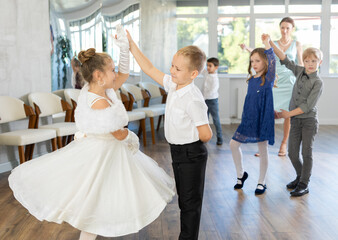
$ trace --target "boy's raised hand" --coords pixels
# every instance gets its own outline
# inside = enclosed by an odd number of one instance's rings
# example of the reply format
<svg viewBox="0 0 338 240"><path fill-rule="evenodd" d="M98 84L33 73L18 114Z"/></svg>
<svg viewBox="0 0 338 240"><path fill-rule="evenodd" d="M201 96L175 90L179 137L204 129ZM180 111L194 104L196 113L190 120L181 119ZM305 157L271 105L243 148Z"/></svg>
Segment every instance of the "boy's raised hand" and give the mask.
<svg viewBox="0 0 338 240"><path fill-rule="evenodd" d="M128 30L126 30L126 35L129 42L130 45L133 41L133 40Z"/></svg>
<svg viewBox="0 0 338 240"><path fill-rule="evenodd" d="M261 38L263 43L269 42L270 41L270 37L269 34L262 34Z"/></svg>
<svg viewBox="0 0 338 240"><path fill-rule="evenodd" d="M246 50L247 47L246 44L242 43L238 45L240 46L242 50Z"/></svg>

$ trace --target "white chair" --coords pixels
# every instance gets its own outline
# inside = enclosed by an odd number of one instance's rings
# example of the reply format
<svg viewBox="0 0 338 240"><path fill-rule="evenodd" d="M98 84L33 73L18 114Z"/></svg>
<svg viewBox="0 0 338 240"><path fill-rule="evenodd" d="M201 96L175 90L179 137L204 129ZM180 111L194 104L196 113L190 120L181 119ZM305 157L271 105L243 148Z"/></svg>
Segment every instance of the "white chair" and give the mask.
<svg viewBox="0 0 338 240"><path fill-rule="evenodd" d="M125 107L127 111L128 117L128 122L139 121L140 121L140 124L138 134L139 135L140 135L142 131L143 138L143 145L146 146L146 134L145 121L146 115L144 112L132 111L128 111L129 101L128 97L124 94L117 90L116 93L118 98L121 100Z"/></svg>
<svg viewBox="0 0 338 240"><path fill-rule="evenodd" d="M149 106L159 106L161 107L165 110L167 94L165 90L158 85L154 84L150 82L139 82L138 84L143 90L147 91L150 96ZM161 104L151 104L151 99L161 98ZM160 125L162 117L164 118L164 116L165 115L160 115L158 120L157 131L159 130Z"/></svg>
<svg viewBox="0 0 338 240"><path fill-rule="evenodd" d="M132 84L124 83L121 88L123 93L127 94L129 98L130 102L129 106L131 106L130 110L144 112L146 115L150 120L151 129L152 137L152 143L155 144L155 136L154 121L154 117L163 115L165 113L165 109L163 107L159 106L148 106L150 98L146 91L137 86ZM136 102L142 102L140 101L144 101L143 107L132 109L133 107L133 103Z"/></svg>
<svg viewBox="0 0 338 240"><path fill-rule="evenodd" d="M28 95L29 104L34 108L37 116L37 120L34 128L45 129L53 129L56 131L58 148L62 148L66 142L66 137L74 135L77 130L76 126L74 122L70 122L71 118L72 109L69 104L53 93L35 92ZM55 123L39 126L39 117L45 117L64 112L65 111L66 113L64 122Z"/></svg>
<svg viewBox="0 0 338 240"><path fill-rule="evenodd" d="M32 159L34 148L34 144L42 141L51 140L52 146L53 151L57 149L56 142L56 131L51 129L34 129L35 123L37 118L32 108L19 99L7 96L0 96L0 124L11 122L23 119L29 117L28 129L18 130L6 132L0 134L0 145L18 146L19 155L20 161L20 165L28 160Z"/></svg>
<svg viewBox="0 0 338 240"><path fill-rule="evenodd" d="M58 89L60 90L56 90L52 92L54 94L60 97L62 98L60 99L67 100L65 98L65 94L64 93L65 89Z"/></svg>
<svg viewBox="0 0 338 240"><path fill-rule="evenodd" d="M75 115L75 110L77 105L77 101L81 90L77 89L65 89L64 92L65 99L67 103L71 106L72 106L71 122L75 122L74 113Z"/></svg>
<svg viewBox="0 0 338 240"><path fill-rule="evenodd" d="M54 114L52 116L52 121L55 122L64 122L65 116L65 112L60 112L62 113ZM54 94L62 98L62 100L66 101L65 97L64 92L65 89L58 89L60 90L56 90L52 92Z"/></svg>

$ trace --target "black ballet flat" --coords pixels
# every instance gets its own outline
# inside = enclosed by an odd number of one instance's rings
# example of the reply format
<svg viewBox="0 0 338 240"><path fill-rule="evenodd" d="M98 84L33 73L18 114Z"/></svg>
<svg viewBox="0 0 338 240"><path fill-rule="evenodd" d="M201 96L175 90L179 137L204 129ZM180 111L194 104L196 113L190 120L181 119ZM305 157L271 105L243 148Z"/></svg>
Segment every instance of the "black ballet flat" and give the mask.
<svg viewBox="0 0 338 240"><path fill-rule="evenodd" d="M255 193L256 195L260 195L264 193L267 188L265 183L265 185L261 184L257 184L257 189L256 187ZM264 188L262 189L258 189L258 186L262 186Z"/></svg>
<svg viewBox="0 0 338 240"><path fill-rule="evenodd" d="M234 189L242 189L244 185L245 180L248 178L248 173L246 172L245 171L242 178L238 178L236 179L241 180L242 184L238 184L238 182L234 187Z"/></svg>

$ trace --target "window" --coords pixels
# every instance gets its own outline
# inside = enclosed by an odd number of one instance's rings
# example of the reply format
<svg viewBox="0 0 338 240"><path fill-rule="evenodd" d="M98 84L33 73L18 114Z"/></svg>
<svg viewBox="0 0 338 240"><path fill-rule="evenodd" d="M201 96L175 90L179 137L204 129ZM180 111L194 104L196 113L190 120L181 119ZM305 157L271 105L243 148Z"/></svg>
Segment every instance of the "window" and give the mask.
<svg viewBox="0 0 338 240"><path fill-rule="evenodd" d="M254 13L284 13L285 11L285 9L284 0L275 0L271 1L261 0L255 0L254 11Z"/></svg>
<svg viewBox="0 0 338 240"><path fill-rule="evenodd" d="M69 26L70 36L73 53L74 55L79 53L81 50L85 50L89 48L95 48L97 52L102 52L102 22L100 9L88 17L80 20L69 22Z"/></svg>
<svg viewBox="0 0 338 240"><path fill-rule="evenodd" d="M256 19L255 37L256 47L263 47L261 36L264 33L268 33L273 41L278 40L281 38L280 30L279 25L281 18L263 18L259 19ZM293 34L293 38L295 39L295 34Z"/></svg>
<svg viewBox="0 0 338 240"><path fill-rule="evenodd" d="M289 5L289 13L317 13L321 12L322 1L320 0L305 0L307 1L301 0L290 0Z"/></svg>
<svg viewBox="0 0 338 240"><path fill-rule="evenodd" d="M177 8L176 13L179 14L204 14L208 13L208 0L188 0L190 1L182 0L178 0L177 2L176 0Z"/></svg>
<svg viewBox="0 0 338 240"><path fill-rule="evenodd" d="M302 44L303 48L303 50L309 47L311 47L320 48L321 44L320 45L321 29L321 21L320 17L291 17L293 18L295 22L296 28L294 35L297 40Z"/></svg>
<svg viewBox="0 0 338 240"><path fill-rule="evenodd" d="M338 0L332 0L331 8L331 12L336 13L338 13Z"/></svg>
<svg viewBox="0 0 338 240"><path fill-rule="evenodd" d="M195 45L201 48L205 53L208 57L208 47L209 43L208 38L208 22L206 18L178 18L177 21L177 39L178 49L190 45Z"/></svg>
<svg viewBox="0 0 338 240"><path fill-rule="evenodd" d="M248 0L219 0L218 3L218 13L221 14L249 14L250 12L250 1Z"/></svg>
<svg viewBox="0 0 338 240"><path fill-rule="evenodd" d="M323 51L324 56L330 56L330 61L324 61L320 71L323 74L338 74L338 51L337 47L338 37L338 0L325 1L319 0L272 0L268 1L264 0L203 0L183 0L177 1L177 28L178 48L192 44L198 45L206 52L207 56L218 56L220 63L219 72L233 74L247 74L248 58L249 54L245 51L241 50L238 44L244 43L248 46L254 47L260 47L264 45L261 42L261 33L268 33L274 41L281 38L279 24L282 18L288 16L292 17L295 21L295 30L293 34L293 38L301 43L304 49L311 47L316 47ZM331 28L322 28L322 22L331 23ZM321 42L322 39L330 39L330 45ZM216 9L212 9L217 7L217 16L212 15ZM208 24L213 27L208 30ZM209 6L208 12L205 8Z"/></svg>
<svg viewBox="0 0 338 240"><path fill-rule="evenodd" d="M206 14L208 11L208 7L177 7L177 14Z"/></svg>
<svg viewBox="0 0 338 240"><path fill-rule="evenodd" d="M218 20L217 30L218 32L218 57L220 61L219 73L231 73L229 74L243 73L247 72L247 65L249 57L249 52L244 52L240 49L239 44L244 43L249 46L249 18L239 17L236 18L232 17L220 17Z"/></svg>
<svg viewBox="0 0 338 240"><path fill-rule="evenodd" d="M330 68L329 73L336 74L338 73L338 44L337 46L338 38L338 16L335 16L331 18L331 26L330 45Z"/></svg>

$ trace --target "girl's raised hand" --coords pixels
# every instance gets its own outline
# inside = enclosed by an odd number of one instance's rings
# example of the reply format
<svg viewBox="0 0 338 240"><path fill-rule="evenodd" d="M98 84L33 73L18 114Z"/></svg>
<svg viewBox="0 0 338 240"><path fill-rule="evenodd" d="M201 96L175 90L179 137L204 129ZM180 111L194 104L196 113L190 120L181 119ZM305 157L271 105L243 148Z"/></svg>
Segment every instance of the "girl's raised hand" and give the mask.
<svg viewBox="0 0 338 240"><path fill-rule="evenodd" d="M114 41L117 46L121 49L129 49L129 42L126 33L120 24L116 26L116 34L114 38Z"/></svg>

